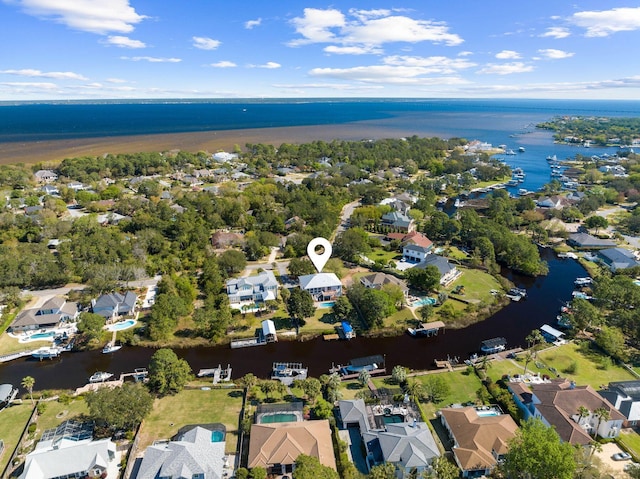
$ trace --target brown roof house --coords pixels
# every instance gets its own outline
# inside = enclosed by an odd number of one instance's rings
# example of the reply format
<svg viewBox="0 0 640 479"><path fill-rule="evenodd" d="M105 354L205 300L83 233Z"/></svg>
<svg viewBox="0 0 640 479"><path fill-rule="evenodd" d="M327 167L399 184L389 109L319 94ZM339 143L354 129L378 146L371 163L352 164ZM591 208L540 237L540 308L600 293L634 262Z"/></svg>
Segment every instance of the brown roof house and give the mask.
<svg viewBox="0 0 640 479"><path fill-rule="evenodd" d="M284 474L293 472L295 461L299 455L303 454L317 458L324 465L336 470L336 464L332 446L331 431L328 420L314 420L312 421L254 424L251 428L248 461L248 468L262 467L272 474Z"/></svg>
<svg viewBox="0 0 640 479"><path fill-rule="evenodd" d="M388 274L378 272L372 274L363 276L360 281L365 287L369 288L378 289L382 289L386 285L391 285L398 286L401 290L403 292L404 296L408 296L409 289L405 281Z"/></svg>
<svg viewBox="0 0 640 479"><path fill-rule="evenodd" d="M597 434L604 438L612 438L618 436L626 418L607 400L601 396L590 386L576 386L574 382L563 378L559 378L540 384L534 384L531 389L523 383L511 382L508 386L518 407L523 411L525 420L531 417L538 417L546 424L554 427L562 440L573 444L588 445L592 439L590 435L594 433L597 427ZM605 420L600 418L596 412L601 409L608 412L609 418ZM590 413L585 417L581 417L578 412L582 406Z"/></svg>
<svg viewBox="0 0 640 479"><path fill-rule="evenodd" d="M228 248L234 246L240 246L244 244L244 235L240 233L234 233L230 232L218 231L212 235L211 240L213 248L222 249Z"/></svg>
<svg viewBox="0 0 640 479"><path fill-rule="evenodd" d="M495 406L479 406L477 407L469 407L445 408L440 411L441 422L448 432L453 442L453 450L455 461L462 471L464 477L477 477L481 475L488 475L496 464L501 460L508 450L508 441L514 437L518 427L511 416L504 414Z"/></svg>

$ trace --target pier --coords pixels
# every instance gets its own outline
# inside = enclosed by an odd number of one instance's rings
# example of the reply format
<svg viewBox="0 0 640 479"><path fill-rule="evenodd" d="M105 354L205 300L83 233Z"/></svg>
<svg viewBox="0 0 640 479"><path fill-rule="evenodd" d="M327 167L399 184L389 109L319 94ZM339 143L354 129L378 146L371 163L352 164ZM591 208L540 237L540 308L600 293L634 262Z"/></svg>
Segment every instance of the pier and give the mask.
<svg viewBox="0 0 640 479"><path fill-rule="evenodd" d="M433 336L437 336L441 328L444 332L445 327L445 323L441 321L433 321L435 322L420 323L419 327L415 328L408 328L408 333L413 336L423 336L428 337Z"/></svg>
<svg viewBox="0 0 640 479"><path fill-rule="evenodd" d="M230 365L227 365L227 369L223 369L220 364L217 368L200 369L196 377L208 377L213 376L213 385L217 384L221 382L231 382L231 377L232 369Z"/></svg>

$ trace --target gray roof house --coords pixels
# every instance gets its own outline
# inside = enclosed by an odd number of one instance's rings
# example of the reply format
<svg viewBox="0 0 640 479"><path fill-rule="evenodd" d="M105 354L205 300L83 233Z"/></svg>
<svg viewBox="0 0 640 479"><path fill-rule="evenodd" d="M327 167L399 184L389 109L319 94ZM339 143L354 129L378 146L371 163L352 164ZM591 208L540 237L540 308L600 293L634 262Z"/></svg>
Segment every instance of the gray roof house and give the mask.
<svg viewBox="0 0 640 479"><path fill-rule="evenodd" d="M110 477L117 477L120 453L116 452L116 446L109 438L95 441L89 439L77 441L64 441L54 446L47 444L43 447L39 443L35 450L27 455L23 472L18 479L45 479L65 477L100 477L105 473Z"/></svg>
<svg viewBox="0 0 640 479"><path fill-rule="evenodd" d="M68 301L62 297L53 297L47 301L39 308L24 310L17 315L10 327L10 331L25 331L57 326L61 322L74 320L79 314L77 303Z"/></svg>
<svg viewBox="0 0 640 479"><path fill-rule="evenodd" d="M278 291L278 283L273 272L269 269L254 276L228 280L226 284L228 298L231 308L240 309L244 306L255 303L263 303L268 300L276 300Z"/></svg>
<svg viewBox="0 0 640 479"><path fill-rule="evenodd" d="M98 314L108 319L114 319L120 316L130 315L134 313L138 297L135 293L128 291L124 294L116 292L102 295L98 298L92 300L92 309L93 313Z"/></svg>
<svg viewBox="0 0 640 479"><path fill-rule="evenodd" d="M145 452L135 479L178 478L219 479L223 478L226 461L224 434L223 425L212 430L207 426L195 426L178 435L175 441L149 446Z"/></svg>
<svg viewBox="0 0 640 479"><path fill-rule="evenodd" d="M406 215L398 211L393 211L382 216L381 220L383 225L399 231L406 232L410 232L415 230L415 224L414 220L410 218Z"/></svg>
<svg viewBox="0 0 640 479"><path fill-rule="evenodd" d="M616 246L615 241L602 239L596 237L586 233L575 233L569 235L567 242L570 246L585 249L610 248Z"/></svg>
<svg viewBox="0 0 640 479"><path fill-rule="evenodd" d="M379 272L371 274L361 277L360 281L365 287L369 288L378 289L382 289L386 285L391 285L398 286L402 291L405 296L407 296L409 292L409 289L406 282L392 275Z"/></svg>
<svg viewBox="0 0 640 479"><path fill-rule="evenodd" d="M365 405L362 399L355 400L340 400L339 407L343 428L351 424L358 424L362 438L367 450L367 461L370 466L386 462L393 463L396 467L396 475L399 479L410 477L414 471L418 473L430 469L430 465L433 459L440 456L440 452L426 423L416 421L390 424L386 424L383 429L374 429Z"/></svg>
<svg viewBox="0 0 640 479"><path fill-rule="evenodd" d="M621 413L626 417L625 427L631 427L640 424L640 380L634 380L630 381L626 381L610 382L607 388L597 392L606 399Z"/></svg>
<svg viewBox="0 0 640 479"><path fill-rule="evenodd" d="M597 254L600 259L612 272L616 272L617 270L631 268L640 265L631 251L623 248L611 248L598 251Z"/></svg>
<svg viewBox="0 0 640 479"><path fill-rule="evenodd" d="M423 269L430 265L436 267L439 271L441 276L440 280L440 284L447 285L454 281L461 273L454 265L450 264L447 259L439 255L433 254L429 254L423 261L414 267Z"/></svg>

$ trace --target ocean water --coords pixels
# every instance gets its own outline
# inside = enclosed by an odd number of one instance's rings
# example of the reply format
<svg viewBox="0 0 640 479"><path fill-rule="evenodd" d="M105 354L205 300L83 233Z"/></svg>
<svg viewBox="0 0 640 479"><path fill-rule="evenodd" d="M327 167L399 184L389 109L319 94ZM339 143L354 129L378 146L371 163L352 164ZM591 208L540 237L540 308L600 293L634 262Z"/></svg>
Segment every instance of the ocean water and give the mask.
<svg viewBox="0 0 640 479"><path fill-rule="evenodd" d="M336 125L336 138L340 137L340 125L351 124L375 130L379 138L382 131L388 137L418 136L460 137L485 141L495 145L504 144L513 149L523 146L526 152L504 158L513 167L521 167L527 174L525 182L517 187L534 190L550 180L550 170L545 160L546 156L556 154L559 160L574 156L577 152L590 155L612 153L614 149L592 148L588 150L579 147L553 144L551 132L535 130L535 124L558 115L603 116L640 116L640 101L560 100L374 99L282 99L278 100L212 100L64 102L0 102L0 143L153 134L320 125Z"/></svg>

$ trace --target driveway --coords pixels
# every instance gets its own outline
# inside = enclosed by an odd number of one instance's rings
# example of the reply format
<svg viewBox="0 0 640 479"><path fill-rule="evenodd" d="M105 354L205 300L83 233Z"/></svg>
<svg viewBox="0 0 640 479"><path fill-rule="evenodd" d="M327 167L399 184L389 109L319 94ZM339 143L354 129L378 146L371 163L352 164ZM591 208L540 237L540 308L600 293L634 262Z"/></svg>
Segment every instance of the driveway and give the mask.
<svg viewBox="0 0 640 479"><path fill-rule="evenodd" d="M602 462L601 472L610 474L617 479L625 479L630 477L624 470L624 466L632 461L613 461L612 456L616 453L623 452L616 443L612 443L602 444L602 452L595 452L595 454Z"/></svg>

